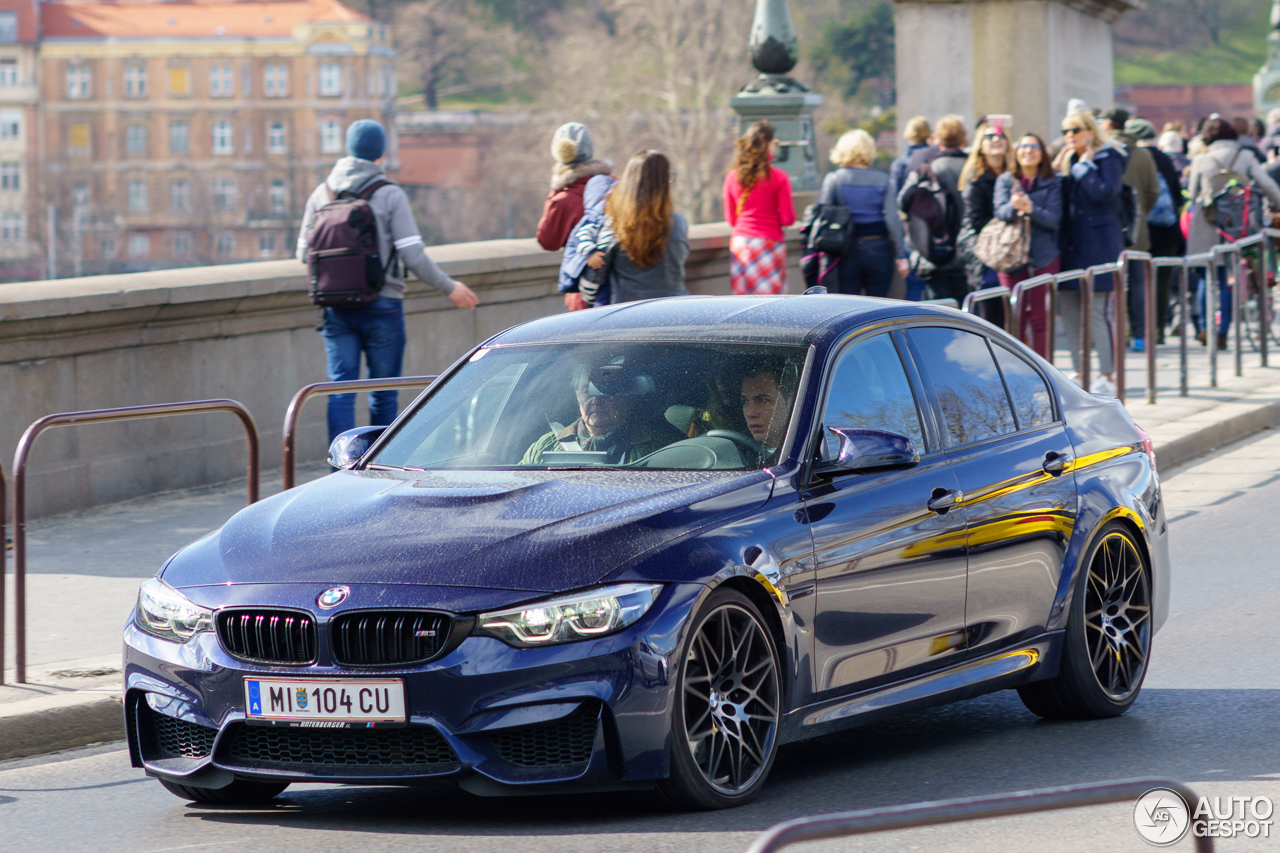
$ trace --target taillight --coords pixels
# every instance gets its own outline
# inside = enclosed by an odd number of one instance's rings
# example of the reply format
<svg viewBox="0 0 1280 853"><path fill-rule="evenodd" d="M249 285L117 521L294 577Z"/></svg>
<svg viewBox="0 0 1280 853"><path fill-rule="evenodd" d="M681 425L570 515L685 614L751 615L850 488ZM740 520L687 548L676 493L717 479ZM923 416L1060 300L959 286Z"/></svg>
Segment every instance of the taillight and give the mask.
<svg viewBox="0 0 1280 853"><path fill-rule="evenodd" d="M1153 468L1157 470L1157 461L1152 438L1145 430L1135 424L1135 427L1140 438L1143 451L1148 457Z"/></svg>

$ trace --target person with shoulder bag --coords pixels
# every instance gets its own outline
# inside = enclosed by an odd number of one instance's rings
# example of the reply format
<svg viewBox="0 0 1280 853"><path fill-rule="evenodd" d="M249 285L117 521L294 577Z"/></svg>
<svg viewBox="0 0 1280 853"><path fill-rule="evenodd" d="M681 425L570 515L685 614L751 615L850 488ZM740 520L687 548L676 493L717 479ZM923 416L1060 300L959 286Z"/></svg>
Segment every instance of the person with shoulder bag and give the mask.
<svg viewBox="0 0 1280 853"><path fill-rule="evenodd" d="M1259 192L1275 207L1280 207L1280 189L1251 152L1238 143L1236 131L1228 121L1219 117L1206 122L1201 135L1206 147L1205 151L1193 158L1189 172L1187 194L1193 204L1188 237L1188 253L1197 254L1210 251L1222 242L1233 241L1256 231L1262 226ZM1219 309L1216 344L1221 349L1226 349L1232 311L1232 294L1228 287L1225 267L1218 267ZM1195 313L1198 341L1208 344L1204 271L1195 271L1197 309Z"/></svg>
<svg viewBox="0 0 1280 853"><path fill-rule="evenodd" d="M369 378L400 377L406 336L403 305L406 267L460 308L474 308L479 301L470 288L444 274L428 256L404 190L388 181L379 161L385 152L386 134L380 123L365 119L351 124L345 137L349 156L339 160L325 181L316 188L307 201L299 233L296 257L308 266L311 301L323 309L321 329L324 340L329 381L358 380L362 353L366 359ZM330 440L355 427L355 393L329 396L328 421ZM370 393L370 424L389 425L397 414L398 394L393 390Z"/></svg>
<svg viewBox="0 0 1280 853"><path fill-rule="evenodd" d="M1002 126L984 121L976 130L977 141L970 152L960 176L959 186L964 202L964 214L958 241L970 289L975 290L998 285L997 272L976 255L975 246L978 236L994 217L994 192L997 178L1014 169L1014 157ZM988 318L998 323L997 318Z"/></svg>
<svg viewBox="0 0 1280 853"><path fill-rule="evenodd" d="M818 203L848 208L849 229L845 238L845 250L838 263L836 290L843 294L887 296L892 283L895 264L904 277L909 270L902 222L897 211L896 190L889 175L870 168L876 157L874 141L866 131L856 128L841 135L829 157L838 168L824 178Z"/></svg>
<svg viewBox="0 0 1280 853"><path fill-rule="evenodd" d="M786 246L783 229L796 221L790 181L785 171L771 166L775 144L774 127L768 120L752 124L748 132L736 141L734 161L724 180L723 189L724 215L732 229L730 247L730 285L734 295L773 295L787 292Z"/></svg>
<svg viewBox="0 0 1280 853"><path fill-rule="evenodd" d="M1060 272L1059 229L1063 215L1062 179L1054 172L1043 140L1037 134L1027 133L1020 138L1015 147L1016 171L1006 172L996 180L993 199L994 218L979 235L979 247L990 229L998 228L998 224L1014 228L1026 236L1025 249L1018 263L995 265L1000 285L1011 290L1017 284L1030 278ZM1036 290L1022 303L1019 313L1023 337L1035 352L1047 359L1052 359L1048 347L1048 318L1043 291Z"/></svg>

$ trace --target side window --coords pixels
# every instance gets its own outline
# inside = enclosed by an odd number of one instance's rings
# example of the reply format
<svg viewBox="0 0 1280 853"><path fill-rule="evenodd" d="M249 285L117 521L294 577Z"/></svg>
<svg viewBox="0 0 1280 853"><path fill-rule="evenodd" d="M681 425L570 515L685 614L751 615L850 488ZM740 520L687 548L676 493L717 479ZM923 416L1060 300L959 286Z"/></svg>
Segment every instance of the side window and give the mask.
<svg viewBox="0 0 1280 853"><path fill-rule="evenodd" d="M996 358L1012 401L1019 428L1029 429L1054 422L1053 407L1049 390L1040 374L1020 357L1000 346L991 346Z"/></svg>
<svg viewBox="0 0 1280 853"><path fill-rule="evenodd" d="M918 411L911 387L897 350L889 334L884 333L857 343L842 354L833 373L823 418L825 459L834 459L838 451L838 440L825 430L827 426L846 426L885 430L907 436L915 443L918 451L922 453L927 451Z"/></svg>
<svg viewBox="0 0 1280 853"><path fill-rule="evenodd" d="M944 421L943 426L951 446L960 446L1015 432L1017 428L1012 409L995 362L985 338L972 333L952 328L915 328L907 332L921 358L922 368L928 375Z"/></svg>

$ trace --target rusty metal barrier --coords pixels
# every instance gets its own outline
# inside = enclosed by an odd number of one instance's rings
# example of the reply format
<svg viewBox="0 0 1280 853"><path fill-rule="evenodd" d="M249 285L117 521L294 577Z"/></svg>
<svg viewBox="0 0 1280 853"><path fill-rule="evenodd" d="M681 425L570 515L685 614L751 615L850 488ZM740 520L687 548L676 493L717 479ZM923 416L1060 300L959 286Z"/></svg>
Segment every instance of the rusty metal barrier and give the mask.
<svg viewBox="0 0 1280 853"><path fill-rule="evenodd" d="M1010 299L1013 317L1013 335L1025 344L1030 345L1022 325L1022 313L1023 299L1032 291L1042 288L1045 292L1042 297L1046 316L1046 340L1043 344L1047 359L1051 364L1056 344L1056 320L1058 295L1056 279L1052 273L1026 279L1014 285L1012 289Z"/></svg>
<svg viewBox="0 0 1280 853"><path fill-rule="evenodd" d="M1193 268L1202 270L1206 284L1206 299L1205 310L1202 320L1205 332L1209 371L1209 387L1214 388L1218 387L1217 374L1216 342L1217 326L1215 319L1217 302L1216 257L1213 251L1188 256L1184 259L1188 275ZM1213 345L1209 347L1210 327L1212 327ZM1214 286L1208 286L1211 279Z"/></svg>
<svg viewBox="0 0 1280 853"><path fill-rule="evenodd" d="M1152 259L1153 272L1157 276L1160 269L1166 267L1178 269L1179 331L1179 378L1180 396L1189 396L1188 369L1188 351L1187 328L1190 310L1187 259L1183 257L1157 257ZM1149 382L1148 403L1155 403L1155 382L1153 377ZM1149 342L1148 348L1153 352L1149 357L1149 364L1154 361L1154 346Z"/></svg>
<svg viewBox="0 0 1280 853"><path fill-rule="evenodd" d="M1182 797L1190 814L1199 802L1199 795L1182 783L1153 778L1124 780L1021 791L1004 794L962 798L799 818L778 824L767 830L748 848L747 853L773 853L793 844L897 830L918 828L961 822L1133 801L1155 788L1168 788ZM1195 835L1194 846L1198 853L1212 853L1214 846L1213 838Z"/></svg>
<svg viewBox="0 0 1280 853"><path fill-rule="evenodd" d="M46 429L76 425L154 418L176 415L224 411L237 415L245 430L248 459L246 468L248 504L258 501L260 472L259 441L256 423L247 408L234 400L218 399L52 414L41 418L31 424L22 435L15 453L13 468L14 558L15 575L14 602L16 683L26 683L26 604L25 587L26 563L26 479L29 456L36 440ZM0 608L0 684L3 684L4 623L3 608Z"/></svg>
<svg viewBox="0 0 1280 853"><path fill-rule="evenodd" d="M301 388L293 397L286 411L283 429L282 479L284 491L296 486L296 438L297 424L303 407L308 400L315 396L325 396L362 391L391 390L428 387L436 380L437 376L415 376L314 383Z"/></svg>
<svg viewBox="0 0 1280 853"><path fill-rule="evenodd" d="M1121 276L1125 279L1127 293L1131 263L1139 263L1143 272L1143 315L1144 321L1143 336L1146 343L1145 350L1147 374L1146 402L1155 403L1156 365L1155 337L1156 333L1155 310L1156 296L1154 259L1149 252L1125 249L1121 254L1118 261L1121 266ZM1125 349L1124 344L1126 339L1125 330L1120 328L1117 337L1120 344L1117 360L1122 362Z"/></svg>
<svg viewBox="0 0 1280 853"><path fill-rule="evenodd" d="M960 310L970 313L977 314L977 306L985 301L1000 300L1004 313L1003 323L1005 330L1012 333L1013 327L1011 323L1012 307L1010 290L1001 286L997 286L971 292L965 295L962 305Z"/></svg>

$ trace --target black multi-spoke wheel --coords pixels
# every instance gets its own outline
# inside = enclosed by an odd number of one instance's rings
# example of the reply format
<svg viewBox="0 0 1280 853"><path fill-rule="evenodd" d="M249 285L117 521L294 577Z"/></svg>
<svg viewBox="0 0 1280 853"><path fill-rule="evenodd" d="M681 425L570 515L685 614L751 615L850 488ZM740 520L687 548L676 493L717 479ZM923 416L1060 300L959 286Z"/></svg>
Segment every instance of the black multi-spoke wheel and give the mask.
<svg viewBox="0 0 1280 853"><path fill-rule="evenodd" d="M1020 696L1029 709L1041 716L1054 719L1111 717L1124 713L1136 698L1147 670L1152 638L1152 599L1149 570L1127 527L1113 522L1104 528L1096 539L1076 587L1064 641L1063 655L1058 677L1019 687Z"/></svg>
<svg viewBox="0 0 1280 853"><path fill-rule="evenodd" d="M721 590L712 595L696 617L685 648L673 718L671 777L661 785L661 793L677 805L694 808L722 808L742 804L756 795L764 783L776 753L781 710L780 666L776 647L761 614L748 598L731 590Z"/></svg>

